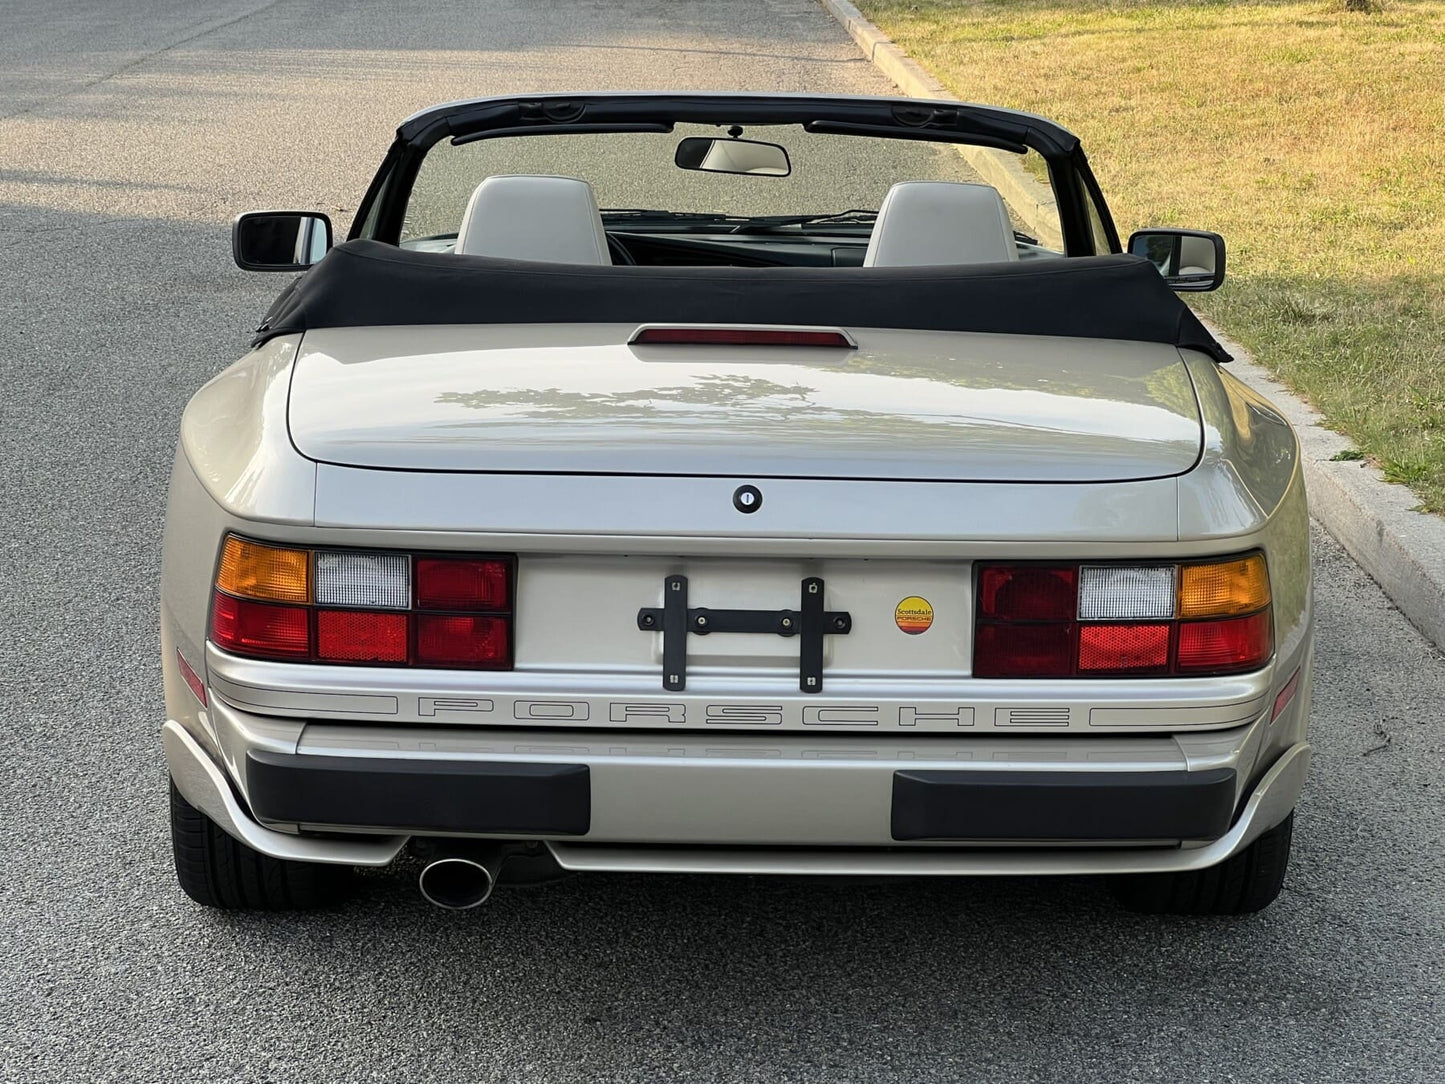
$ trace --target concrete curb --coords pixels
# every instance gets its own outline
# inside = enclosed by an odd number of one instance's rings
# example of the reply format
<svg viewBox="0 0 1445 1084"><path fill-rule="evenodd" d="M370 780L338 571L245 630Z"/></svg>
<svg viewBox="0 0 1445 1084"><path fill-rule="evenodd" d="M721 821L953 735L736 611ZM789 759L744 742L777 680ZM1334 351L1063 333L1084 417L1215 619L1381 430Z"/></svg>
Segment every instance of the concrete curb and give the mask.
<svg viewBox="0 0 1445 1084"><path fill-rule="evenodd" d="M1388 483L1380 471L1359 460L1338 461L1334 457L1353 448L1349 439L1322 426L1320 415L1286 389L1243 348L1213 327L1210 329L1236 358L1226 370L1272 402L1296 429L1300 442L1311 513L1375 581L1405 616L1431 643L1445 648L1445 519L1413 510L1417 500L1407 487ZM842 24L872 63L908 96L956 100L940 83L846 0L819 0L823 7ZM1031 206L1030 196L1021 181L1036 182L1015 165L1016 177L983 168L964 155L986 180L1000 189L1016 209ZM987 162L1011 166L990 155Z"/></svg>
<svg viewBox="0 0 1445 1084"><path fill-rule="evenodd" d="M1040 241L1049 246L1063 248L1051 190L1026 172L1010 154L977 147L958 146L959 153L982 179L999 190L1014 212ZM822 4L845 28L873 64L908 96L936 100L960 101L846 0L819 0Z"/></svg>
<svg viewBox="0 0 1445 1084"><path fill-rule="evenodd" d="M824 7L841 23L870 60L909 96L949 100L956 100L930 73L910 57L878 28L863 16L859 10L846 0L820 0Z"/></svg>
<svg viewBox="0 0 1445 1084"><path fill-rule="evenodd" d="M1235 357L1225 370L1264 396L1289 420L1299 437L1311 514L1380 586L1405 617L1432 643L1445 648L1445 520L1415 510L1416 498L1407 487L1386 481L1380 470L1360 460L1336 460L1338 454L1354 450L1349 439L1323 426L1320 414L1294 395L1236 342L1211 325L1210 329Z"/></svg>

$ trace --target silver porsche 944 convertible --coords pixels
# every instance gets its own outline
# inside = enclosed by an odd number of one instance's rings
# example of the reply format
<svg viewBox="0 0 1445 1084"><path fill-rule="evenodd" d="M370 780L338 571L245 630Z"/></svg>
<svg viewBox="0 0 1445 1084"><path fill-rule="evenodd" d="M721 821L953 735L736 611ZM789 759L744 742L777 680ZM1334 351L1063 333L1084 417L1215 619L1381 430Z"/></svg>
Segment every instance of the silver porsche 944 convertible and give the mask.
<svg viewBox="0 0 1445 1084"><path fill-rule="evenodd" d="M1132 909L1196 913L1257 911L1281 890L1306 766L1312 642L1308 522L1296 438L1275 409L1227 374L1228 355L1177 295L1221 283L1225 248L1218 235L1167 228L1120 237L1076 137L1042 117L952 102L807 96L601 94L480 99L431 108L403 122L341 245L316 212L252 212L234 223L235 260L247 270L299 272L265 317L249 353L198 391L185 410L168 498L162 603L165 726L176 870L192 899L220 908L288 908L337 900L355 869L411 856L432 903L467 909L501 883L590 871L899 875L1103 874Z"/></svg>

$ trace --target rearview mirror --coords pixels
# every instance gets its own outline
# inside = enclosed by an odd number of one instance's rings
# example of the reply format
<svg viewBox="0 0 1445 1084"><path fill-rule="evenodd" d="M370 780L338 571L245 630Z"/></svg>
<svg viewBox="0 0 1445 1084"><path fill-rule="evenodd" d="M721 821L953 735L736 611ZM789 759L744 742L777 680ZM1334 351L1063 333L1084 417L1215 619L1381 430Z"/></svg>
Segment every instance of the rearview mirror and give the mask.
<svg viewBox="0 0 1445 1084"><path fill-rule="evenodd" d="M1217 289L1224 282L1226 258L1224 239L1214 232L1162 228L1137 231L1129 239L1128 252L1149 260L1157 267L1169 286L1179 292L1205 292Z"/></svg>
<svg viewBox="0 0 1445 1084"><path fill-rule="evenodd" d="M675 164L681 169L720 173L771 176L788 176L791 171L790 161L785 147L771 143L730 138L688 137L680 141L675 152Z"/></svg>
<svg viewBox="0 0 1445 1084"><path fill-rule="evenodd" d="M321 260L332 245L332 228L328 216L315 212L257 211L242 214L234 221L232 229L232 250L235 263L244 270L275 272L303 271Z"/></svg>

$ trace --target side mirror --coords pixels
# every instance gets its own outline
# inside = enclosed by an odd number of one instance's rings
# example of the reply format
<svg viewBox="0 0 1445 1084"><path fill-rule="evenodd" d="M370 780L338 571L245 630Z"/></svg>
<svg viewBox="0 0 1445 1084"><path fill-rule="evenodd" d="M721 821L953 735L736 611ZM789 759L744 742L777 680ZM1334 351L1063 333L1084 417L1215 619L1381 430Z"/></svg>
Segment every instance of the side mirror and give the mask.
<svg viewBox="0 0 1445 1084"><path fill-rule="evenodd" d="M315 212L257 211L240 214L232 225L232 253L237 266L248 271L287 272L303 271L320 261L332 245L332 225L326 215Z"/></svg>
<svg viewBox="0 0 1445 1084"><path fill-rule="evenodd" d="M688 137L680 141L675 152L675 165L682 169L720 173L787 177L792 170L786 149L779 144L730 138Z"/></svg>
<svg viewBox="0 0 1445 1084"><path fill-rule="evenodd" d="M1137 231L1129 239L1127 249L1130 254L1141 256L1155 264L1170 287L1179 292L1205 292L1217 289L1225 279L1226 255L1224 238L1213 232L1163 228Z"/></svg>

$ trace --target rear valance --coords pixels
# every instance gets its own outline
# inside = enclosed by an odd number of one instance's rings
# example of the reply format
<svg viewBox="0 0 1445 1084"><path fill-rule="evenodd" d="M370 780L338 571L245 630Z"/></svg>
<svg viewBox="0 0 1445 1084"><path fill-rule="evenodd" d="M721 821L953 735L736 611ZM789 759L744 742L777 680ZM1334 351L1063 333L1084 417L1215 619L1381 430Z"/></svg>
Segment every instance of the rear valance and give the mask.
<svg viewBox="0 0 1445 1084"><path fill-rule="evenodd" d="M343 243L277 299L257 333L255 345L279 335L319 328L442 324L627 323L777 324L980 332L1156 342L1199 350L1222 362L1231 358L1146 260L1125 255L954 267L898 268L585 267L410 251L373 241L357 240Z"/></svg>

